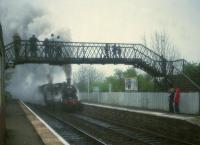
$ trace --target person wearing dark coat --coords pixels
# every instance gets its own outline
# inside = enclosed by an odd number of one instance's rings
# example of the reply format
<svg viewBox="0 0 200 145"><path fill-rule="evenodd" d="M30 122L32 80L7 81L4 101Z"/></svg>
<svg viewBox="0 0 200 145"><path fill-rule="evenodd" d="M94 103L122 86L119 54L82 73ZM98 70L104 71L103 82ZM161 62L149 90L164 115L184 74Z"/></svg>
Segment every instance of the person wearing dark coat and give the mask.
<svg viewBox="0 0 200 145"><path fill-rule="evenodd" d="M19 57L19 55L21 47L21 38L20 37L16 32L13 37L13 43L14 47L15 57L17 60Z"/></svg>
<svg viewBox="0 0 200 145"><path fill-rule="evenodd" d="M105 56L103 57L108 58L109 58L109 46L110 45L106 44L104 49L105 51Z"/></svg>
<svg viewBox="0 0 200 145"><path fill-rule="evenodd" d="M56 58L60 58L62 54L62 43L60 37L61 36L57 36L56 47L55 49L56 53Z"/></svg>
<svg viewBox="0 0 200 145"><path fill-rule="evenodd" d="M112 49L113 57L116 58L117 47L116 44L114 44Z"/></svg>
<svg viewBox="0 0 200 145"><path fill-rule="evenodd" d="M32 58L33 57L37 57L37 44L38 40L35 36L34 34L29 40L30 46L30 50Z"/></svg>
<svg viewBox="0 0 200 145"><path fill-rule="evenodd" d="M118 57L121 58L121 49L119 45L117 49L118 53Z"/></svg>
<svg viewBox="0 0 200 145"><path fill-rule="evenodd" d="M44 47L45 58L49 57L50 55L50 47L48 38L45 38L45 39L43 43Z"/></svg>
<svg viewBox="0 0 200 145"><path fill-rule="evenodd" d="M169 112L172 112L173 114L174 110L174 105L173 107L174 102L175 90L173 87L172 85L169 91L170 95L169 96Z"/></svg>

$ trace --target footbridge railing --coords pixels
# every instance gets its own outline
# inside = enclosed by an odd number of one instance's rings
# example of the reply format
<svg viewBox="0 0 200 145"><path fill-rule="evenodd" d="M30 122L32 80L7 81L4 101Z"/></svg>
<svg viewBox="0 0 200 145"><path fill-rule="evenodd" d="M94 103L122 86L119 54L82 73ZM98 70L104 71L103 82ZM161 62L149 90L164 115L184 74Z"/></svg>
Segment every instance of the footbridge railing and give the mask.
<svg viewBox="0 0 200 145"><path fill-rule="evenodd" d="M7 67L11 63L15 64L15 65L19 64L30 63L46 63L55 65L72 64L123 64L132 65L145 71L153 76L166 76L178 73L174 67L174 66L182 70L183 68L184 60L172 61L168 61L163 57L152 51L152 50L141 44L117 43L102 43L80 42L67 42L49 41L48 43L43 41L39 41L34 44L27 40L22 40L18 42L13 42L5 46L5 62Z"/></svg>

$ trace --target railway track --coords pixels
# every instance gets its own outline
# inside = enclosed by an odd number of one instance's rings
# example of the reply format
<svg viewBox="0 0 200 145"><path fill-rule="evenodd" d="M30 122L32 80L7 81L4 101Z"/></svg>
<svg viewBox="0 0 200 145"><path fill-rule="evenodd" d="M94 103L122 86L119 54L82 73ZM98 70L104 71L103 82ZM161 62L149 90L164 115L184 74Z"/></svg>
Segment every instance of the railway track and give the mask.
<svg viewBox="0 0 200 145"><path fill-rule="evenodd" d="M103 121L101 121L85 116L78 114L72 114L67 117L69 122L76 122L76 124L80 123L79 126L83 126L87 123L86 127L92 127L96 126L97 129L95 130L99 130L100 127L102 130L106 130L107 132L111 132L113 135L116 134L118 135L117 139L119 139L120 138L124 140L121 140L122 144L132 144L152 145L195 145L190 143L181 141L182 140L175 140L172 138L167 137L163 136L157 136L154 134L153 134L139 130L130 130L126 128L108 123ZM118 144L120 140L117 140L117 142ZM67 118L65 117L64 117L65 119Z"/></svg>
<svg viewBox="0 0 200 145"><path fill-rule="evenodd" d="M107 145L107 144L97 138L96 138L93 136L92 136L83 130L77 127L76 127L72 124L59 119L47 112L29 104L26 105L30 108L39 116L50 126L64 139L71 145Z"/></svg>
<svg viewBox="0 0 200 145"><path fill-rule="evenodd" d="M51 114L51 116L52 116L58 120L63 121L63 119L65 123L67 122L75 127L80 129L91 136L98 139L99 140L105 144L128 145L195 145L190 143L181 141L182 140L175 140L172 138L167 137L163 136L158 136L154 134L150 134L150 133L139 130L135 130L122 127L123 126L116 125L103 121L97 120L93 118L81 115L82 114L67 114L64 112L58 111L54 112L50 112L45 110L45 113Z"/></svg>

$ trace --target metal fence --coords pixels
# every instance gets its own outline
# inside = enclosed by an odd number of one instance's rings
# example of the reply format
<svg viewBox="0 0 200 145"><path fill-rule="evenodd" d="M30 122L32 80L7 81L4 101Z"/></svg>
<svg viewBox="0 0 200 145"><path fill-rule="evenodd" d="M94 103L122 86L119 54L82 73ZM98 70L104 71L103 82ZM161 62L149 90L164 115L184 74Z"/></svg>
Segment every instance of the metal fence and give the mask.
<svg viewBox="0 0 200 145"><path fill-rule="evenodd" d="M143 109L161 111L168 111L169 109L169 103L168 99L169 93L159 92L120 92L104 93L94 92L89 94L87 93L79 93L80 100L89 102L105 104L112 105L122 106L140 108L138 109ZM186 93L181 93L180 104L180 113L191 114L200 114L200 97L198 92L190 92Z"/></svg>

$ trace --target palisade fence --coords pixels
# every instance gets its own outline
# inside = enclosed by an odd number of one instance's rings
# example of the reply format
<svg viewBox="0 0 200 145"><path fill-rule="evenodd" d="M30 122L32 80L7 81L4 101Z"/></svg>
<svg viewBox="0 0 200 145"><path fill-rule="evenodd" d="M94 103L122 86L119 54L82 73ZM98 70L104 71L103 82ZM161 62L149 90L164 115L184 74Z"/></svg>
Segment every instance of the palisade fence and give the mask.
<svg viewBox="0 0 200 145"><path fill-rule="evenodd" d="M80 92L82 93L79 93L79 97L82 102L87 102L103 104L110 105L122 106L138 108L139 109L143 109L159 111L168 111L169 109L169 100L168 102L169 93L161 92L112 92L108 93L100 92L84 93ZM180 104L180 113L191 114L196 114L196 115L200 114L200 96L199 92L190 92L184 93L185 92L181 93Z"/></svg>

